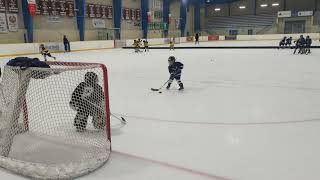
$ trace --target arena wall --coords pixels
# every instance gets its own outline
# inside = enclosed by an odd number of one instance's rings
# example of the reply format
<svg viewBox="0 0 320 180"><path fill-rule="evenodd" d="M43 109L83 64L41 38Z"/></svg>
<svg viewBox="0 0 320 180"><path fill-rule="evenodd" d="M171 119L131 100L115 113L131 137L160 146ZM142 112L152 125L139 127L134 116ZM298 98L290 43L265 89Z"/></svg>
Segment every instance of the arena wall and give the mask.
<svg viewBox="0 0 320 180"><path fill-rule="evenodd" d="M201 36L199 40L203 42L210 41L228 41L232 40L239 41L270 41L268 40L278 41L285 36L290 37L290 36L297 40L300 34L273 34L271 35L249 35L227 36ZM9 56L27 55L34 54L39 54L39 47L40 43L24 43L22 44L0 44L0 57ZM71 47L72 51L82 51L95 50L110 49L120 47L115 45L117 44L114 40L101 41L79 41L71 42ZM52 52L63 52L63 43L59 42L46 43L46 44ZM148 39L150 46L161 45L168 44L168 38L157 38L153 39ZM193 35L192 37L176 37L176 41L182 43L189 43L194 41ZM320 40L320 33L310 33L308 34L302 34L305 36L309 35L314 41ZM126 46L132 46L133 39L129 40L122 41L121 47Z"/></svg>
<svg viewBox="0 0 320 180"><path fill-rule="evenodd" d="M142 27L140 22L139 26L132 21L126 20L122 20L121 23L121 39L129 39L142 38ZM125 8L130 8L141 9L141 0L122 0L122 7Z"/></svg>
<svg viewBox="0 0 320 180"><path fill-rule="evenodd" d="M89 41L93 40L97 40L99 39L98 35L99 31L103 31L107 29L107 28L113 28L114 26L113 19L100 19L103 20L105 22L106 28L106 29L102 29L94 28L93 23L93 18L87 18L89 17L85 18L85 40ZM104 5L111 5L113 4L112 0L86 0L86 3L90 3ZM75 34L79 36L79 32L78 32ZM76 22L76 18L74 18L75 20L75 24ZM78 31L77 29L76 27L76 31Z"/></svg>
<svg viewBox="0 0 320 180"><path fill-rule="evenodd" d="M22 6L21 1L18 1L18 6L19 10L18 17L18 31L16 32L14 32L0 33L0 43L18 43L25 42L24 34L26 33L24 26L22 11Z"/></svg>
<svg viewBox="0 0 320 180"><path fill-rule="evenodd" d="M194 29L194 7L192 6L191 5L188 9L187 18L188 22L187 20L187 35L193 35L195 34Z"/></svg>
<svg viewBox="0 0 320 180"><path fill-rule="evenodd" d="M180 17L180 1L178 0L173 0L173 2L171 2L170 10L171 18L173 21L170 23L169 28L169 37L179 37L181 36L181 32L179 28L176 27L176 24L181 21L179 21Z"/></svg>

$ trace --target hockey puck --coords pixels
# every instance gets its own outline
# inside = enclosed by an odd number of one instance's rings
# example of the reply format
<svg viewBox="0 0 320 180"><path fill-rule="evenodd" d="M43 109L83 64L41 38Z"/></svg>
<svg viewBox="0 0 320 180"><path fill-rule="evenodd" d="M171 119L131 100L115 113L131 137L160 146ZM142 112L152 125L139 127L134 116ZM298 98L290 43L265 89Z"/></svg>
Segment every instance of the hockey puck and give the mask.
<svg viewBox="0 0 320 180"><path fill-rule="evenodd" d="M158 93L162 93L160 90Z"/></svg>

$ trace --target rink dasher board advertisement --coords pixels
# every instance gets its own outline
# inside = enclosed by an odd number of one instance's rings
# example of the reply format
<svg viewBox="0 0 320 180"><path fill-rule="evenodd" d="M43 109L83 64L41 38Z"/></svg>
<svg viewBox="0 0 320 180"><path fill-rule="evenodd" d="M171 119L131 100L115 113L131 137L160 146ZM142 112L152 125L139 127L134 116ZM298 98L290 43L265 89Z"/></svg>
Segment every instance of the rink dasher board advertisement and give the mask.
<svg viewBox="0 0 320 180"><path fill-rule="evenodd" d="M4 13L0 13L0 33L7 33L8 31L6 19L6 14Z"/></svg>
<svg viewBox="0 0 320 180"><path fill-rule="evenodd" d="M17 14L7 14L7 18L8 30L11 32L17 32L18 30L18 18Z"/></svg>
<svg viewBox="0 0 320 180"><path fill-rule="evenodd" d="M5 0L0 0L0 12L5 12L6 11Z"/></svg>
<svg viewBox="0 0 320 180"><path fill-rule="evenodd" d="M10 13L19 13L18 2L18 0L0 0L0 12L6 12L6 11Z"/></svg>
<svg viewBox="0 0 320 180"><path fill-rule="evenodd" d="M4 13L0 13L0 33L15 32L19 31L18 30L18 15L16 14L10 13L6 14Z"/></svg>
<svg viewBox="0 0 320 180"><path fill-rule="evenodd" d="M106 28L106 25L104 19L92 19L92 23L94 28Z"/></svg>

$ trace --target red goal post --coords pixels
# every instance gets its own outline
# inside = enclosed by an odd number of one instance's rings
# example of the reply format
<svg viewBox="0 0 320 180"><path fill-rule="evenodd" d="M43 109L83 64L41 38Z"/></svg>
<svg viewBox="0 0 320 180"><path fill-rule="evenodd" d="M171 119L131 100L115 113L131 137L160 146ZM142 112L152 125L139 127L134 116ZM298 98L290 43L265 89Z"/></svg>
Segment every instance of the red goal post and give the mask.
<svg viewBox="0 0 320 180"><path fill-rule="evenodd" d="M0 166L16 173L29 177L39 179L67 179L81 176L89 173L106 163L109 158L111 150L110 108L109 101L108 73L105 65L96 63L68 62L47 62L51 68L37 68L31 67L23 71L19 67L5 66L3 76L1 92L4 98L0 98L0 108L1 112L0 119ZM92 107L88 103L88 117L87 121L90 122L92 115L92 123L86 124L87 131L79 132L75 127L75 123L79 113L68 106L72 93L79 83L83 82L87 72L93 72L97 74L99 86L102 88L103 95L98 97L103 99L100 108L104 117L98 116L94 117Z"/></svg>

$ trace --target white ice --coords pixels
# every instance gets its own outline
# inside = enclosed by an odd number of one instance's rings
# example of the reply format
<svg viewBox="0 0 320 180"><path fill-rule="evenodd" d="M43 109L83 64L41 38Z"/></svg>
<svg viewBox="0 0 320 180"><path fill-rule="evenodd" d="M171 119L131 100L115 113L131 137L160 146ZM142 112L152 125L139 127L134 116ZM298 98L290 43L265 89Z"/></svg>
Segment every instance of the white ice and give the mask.
<svg viewBox="0 0 320 180"><path fill-rule="evenodd" d="M114 114L125 117L128 123L125 127L113 129L112 144L113 153L108 163L97 171L79 179L102 180L161 180L166 179L179 180L225 179L240 180L285 180L320 179L319 169L320 155L320 49L313 49L311 55L292 55L293 50L223 49L195 49L168 51L170 50L152 50L148 53L135 54L132 50L115 49L102 51L72 52L65 54L56 54L58 60L65 61L97 62L106 64L109 71L110 98L111 110ZM178 85L174 82L171 90L164 90L162 94L150 91L150 88L159 88L169 77L167 70L167 59L169 55L173 55L186 66L181 77L186 89L182 92L177 91ZM0 179L18 180L23 178L12 174L4 170L0 170ZM205 46L228 45L236 42L232 41L223 43L211 42L200 44ZM257 43L263 45L274 45L278 42L268 41ZM257 42L237 42L237 45L253 45ZM2 58L2 65L11 58ZM180 44L180 46L194 46L190 44ZM117 123L117 119L112 119L113 124Z"/></svg>

